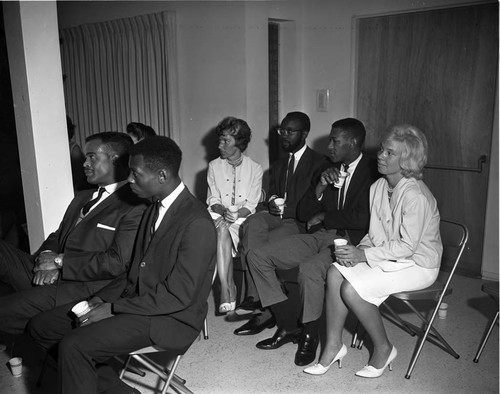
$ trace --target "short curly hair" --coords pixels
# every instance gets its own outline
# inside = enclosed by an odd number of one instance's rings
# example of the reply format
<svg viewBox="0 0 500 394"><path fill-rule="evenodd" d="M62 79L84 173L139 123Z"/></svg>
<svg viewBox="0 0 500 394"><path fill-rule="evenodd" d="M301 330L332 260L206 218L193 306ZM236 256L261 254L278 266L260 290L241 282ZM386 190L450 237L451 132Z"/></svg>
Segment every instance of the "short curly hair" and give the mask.
<svg viewBox="0 0 500 394"><path fill-rule="evenodd" d="M153 171L156 171L162 169L168 169L174 177L178 175L182 159L182 152L178 145L171 139L165 136L154 136L152 137L143 139L130 148L130 156L142 155L146 167Z"/></svg>
<svg viewBox="0 0 500 394"><path fill-rule="evenodd" d="M423 171L427 161L428 147L428 143L424 133L414 126L407 124L397 125L390 128L383 141L391 140L399 143L401 147L401 151L400 166L404 177L407 178L423 179Z"/></svg>
<svg viewBox="0 0 500 394"><path fill-rule="evenodd" d="M239 148L241 152L245 151L251 139L251 130L246 121L233 117L226 117L218 124L215 130L218 137L221 137L226 131L228 135L232 135L235 140L235 145Z"/></svg>

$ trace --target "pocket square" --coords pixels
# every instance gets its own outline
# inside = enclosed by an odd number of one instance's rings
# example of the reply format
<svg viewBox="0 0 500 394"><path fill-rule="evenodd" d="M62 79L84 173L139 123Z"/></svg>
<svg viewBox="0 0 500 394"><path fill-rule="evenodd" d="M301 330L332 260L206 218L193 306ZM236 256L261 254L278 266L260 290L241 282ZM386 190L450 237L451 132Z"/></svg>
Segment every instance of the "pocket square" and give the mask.
<svg viewBox="0 0 500 394"><path fill-rule="evenodd" d="M108 230L114 231L117 230L113 227L109 226L99 223L97 225L98 228L102 228Z"/></svg>

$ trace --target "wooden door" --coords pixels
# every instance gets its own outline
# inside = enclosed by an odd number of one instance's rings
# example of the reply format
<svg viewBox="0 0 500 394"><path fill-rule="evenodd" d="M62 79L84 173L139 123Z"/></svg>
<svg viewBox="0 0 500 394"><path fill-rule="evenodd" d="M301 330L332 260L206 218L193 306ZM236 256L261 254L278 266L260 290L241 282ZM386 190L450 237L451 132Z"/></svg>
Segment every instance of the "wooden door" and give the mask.
<svg viewBox="0 0 500 394"><path fill-rule="evenodd" d="M469 242L461 266L462 272L479 276L481 268L490 151L492 138L498 55L498 3L487 4L394 15L363 18L357 19L356 90L356 116L366 124L368 132L366 146L369 151L377 148L382 135L390 125L408 123L419 127L427 136L429 143L429 157L424 180L433 192L438 202L442 218L456 220L466 224L470 232ZM479 163L481 158L486 158L486 164Z"/></svg>

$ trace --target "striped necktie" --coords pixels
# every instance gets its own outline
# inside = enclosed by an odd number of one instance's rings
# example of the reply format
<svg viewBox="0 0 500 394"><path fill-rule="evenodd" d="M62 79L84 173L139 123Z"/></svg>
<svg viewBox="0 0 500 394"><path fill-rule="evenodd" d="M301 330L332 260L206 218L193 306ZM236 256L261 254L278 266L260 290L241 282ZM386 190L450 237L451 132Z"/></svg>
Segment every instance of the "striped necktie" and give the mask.
<svg viewBox="0 0 500 394"><path fill-rule="evenodd" d="M345 194L347 179L345 179L340 191L339 206L339 210L342 210L344 206ZM344 171L347 172L349 167L348 165L344 163L343 165L344 167Z"/></svg>

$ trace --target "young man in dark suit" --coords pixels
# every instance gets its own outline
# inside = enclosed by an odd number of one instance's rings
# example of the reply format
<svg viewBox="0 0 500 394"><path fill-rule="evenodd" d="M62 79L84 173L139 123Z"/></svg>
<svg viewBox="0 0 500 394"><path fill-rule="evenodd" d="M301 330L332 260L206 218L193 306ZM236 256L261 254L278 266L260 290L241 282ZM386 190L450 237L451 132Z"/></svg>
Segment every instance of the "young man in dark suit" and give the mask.
<svg viewBox="0 0 500 394"><path fill-rule="evenodd" d="M101 367L99 377L107 370L106 381L101 380L99 387L96 365L109 357L125 354L143 347L155 345L183 353L199 334L208 309L207 300L210 293L216 258L216 232L213 222L204 205L187 190L178 175L182 154L176 143L166 137L154 137L138 142L131 150L129 182L133 191L140 197L150 198L155 202L146 211L140 225L134 248L134 254L128 274L123 274L89 299L91 311L79 318L80 326L73 330L70 310L75 302L38 315L29 324L28 331L39 344L48 349L59 341L58 382L60 392L76 394L90 394L98 392L115 393L137 392L119 380L116 374L111 377L109 368Z"/></svg>
<svg viewBox="0 0 500 394"><path fill-rule="evenodd" d="M304 196L311 184L316 183L322 171L332 164L324 155L315 152L306 145L306 139L310 130L310 118L303 112L291 112L286 115L277 131L280 136L281 148L289 155L274 162L271 166L269 172L269 197L267 206L268 210L259 212L249 217L243 225L241 242L242 248L240 255L243 268L247 268L246 262L246 256L249 250L254 249L288 236L306 232L306 223L297 218L296 210L299 200ZM261 332L264 328L274 326L274 320L269 312L254 315L250 315L254 310L261 308L259 297L248 268L245 272L245 278L247 290L245 300L236 308L236 314L241 315L247 314L252 317L248 322L234 331L235 335L253 335ZM277 198L285 198L285 206L283 212L277 206L275 202Z"/></svg>
<svg viewBox="0 0 500 394"><path fill-rule="evenodd" d="M369 187L377 179L376 163L361 152L366 132L363 124L358 119L348 118L333 123L328 146L332 160L336 164L322 173L319 182L311 188L298 205L297 214L299 220L306 221L313 234L301 234L288 237L249 252L247 258L263 307L269 306L276 320L277 330L273 337L257 343L257 347L264 350L275 349L288 342L299 342L298 349L295 355L295 365L305 366L314 360L319 341L318 322L322 312L324 299L324 288L327 269L332 262L331 247L335 238L344 237L356 245L369 228ZM295 315L289 313L286 296L281 289L280 282L275 273L275 269L289 269L299 266L298 279L302 304L302 322L304 326L299 328ZM333 186L339 179L341 169L349 174L345 180L343 189Z"/></svg>
<svg viewBox="0 0 500 394"><path fill-rule="evenodd" d="M129 150L134 143L125 133L105 132L87 137L85 146L86 158L83 168L88 182L99 187L98 191L88 190L78 193L68 207L58 229L47 237L37 252L32 256L0 240L0 283L16 292L0 297L0 331L11 334L21 333L29 319L38 313L75 300L87 297L106 285L114 278L127 271L132 252L132 247L142 215L146 207L146 201L139 198L132 192L127 182Z"/></svg>

